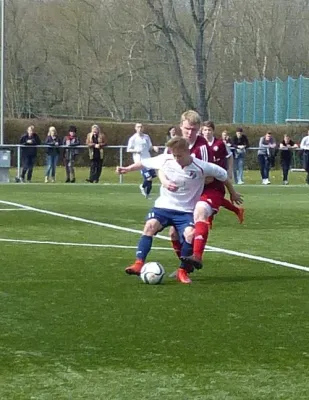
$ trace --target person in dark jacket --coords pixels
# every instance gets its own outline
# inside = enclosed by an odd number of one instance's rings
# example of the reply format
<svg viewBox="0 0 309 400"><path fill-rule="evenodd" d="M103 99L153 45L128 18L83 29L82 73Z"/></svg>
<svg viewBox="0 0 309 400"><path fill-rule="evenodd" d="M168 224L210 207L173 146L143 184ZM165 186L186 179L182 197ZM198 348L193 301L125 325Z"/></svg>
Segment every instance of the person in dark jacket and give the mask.
<svg viewBox="0 0 309 400"><path fill-rule="evenodd" d="M69 129L68 135L64 137L63 141L63 145L66 147L64 151L64 160L66 172L66 183L75 183L76 179L75 178L75 169L74 167L75 163L75 159L78 153L78 149L76 147L80 145L80 141L78 137L76 136L77 130L76 126L70 126Z"/></svg>
<svg viewBox="0 0 309 400"><path fill-rule="evenodd" d="M37 154L37 150L36 146L41 144L40 138L34 131L34 126L32 125L27 128L27 132L23 134L20 140L20 144L26 147L22 147L22 159L23 167L21 176L20 181L24 183L26 174L27 174L27 182L31 182L33 172L33 168L35 163Z"/></svg>
<svg viewBox="0 0 309 400"><path fill-rule="evenodd" d="M244 161L246 150L249 146L249 142L247 136L243 133L243 129L242 128L238 128L234 137L232 143L234 149L233 152L234 160L233 166L234 180L236 184L243 184L244 182L243 174L244 168Z"/></svg>
<svg viewBox="0 0 309 400"><path fill-rule="evenodd" d="M49 179L51 176L51 182L55 182L55 178L56 168L60 152L60 148L59 147L61 143L59 138L55 127L51 126L49 129L46 140L45 139L45 144L49 146L46 151L46 164L47 164L45 176L45 183L49 183Z"/></svg>

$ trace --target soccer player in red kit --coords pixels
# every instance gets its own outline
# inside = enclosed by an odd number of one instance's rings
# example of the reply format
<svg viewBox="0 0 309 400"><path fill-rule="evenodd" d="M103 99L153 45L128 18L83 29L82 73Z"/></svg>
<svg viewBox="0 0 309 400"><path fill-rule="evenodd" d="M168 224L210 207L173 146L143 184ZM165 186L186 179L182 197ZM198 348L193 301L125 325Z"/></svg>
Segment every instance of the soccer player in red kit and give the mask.
<svg viewBox="0 0 309 400"><path fill-rule="evenodd" d="M207 143L206 139L201 135L199 134L202 121L200 115L196 111L190 110L185 112L181 115L180 128L182 137L186 139L189 144L190 154L194 157L206 162L213 162L213 158L211 150ZM178 258L180 258L181 244L177 233L174 227L171 227L169 233L171 240L173 248ZM160 180L164 186L165 182L167 187L171 183L166 182L165 178L161 171L158 171L158 176Z"/></svg>
<svg viewBox="0 0 309 400"><path fill-rule="evenodd" d="M213 162L218 165L227 170L229 178L232 179L233 169L233 159L231 151L226 147L225 143L221 139L217 139L214 135L215 125L213 121L205 121L202 126L202 132L203 136L206 140L210 149L211 149L213 157ZM228 199L223 198L221 206L234 213L238 218L240 223L243 223L244 217L244 209L240 207L237 207L228 200ZM210 184L209 183L209 187L214 187L218 188L219 186L224 189L223 185L219 185L215 182ZM213 216L209 218L208 222L212 225Z"/></svg>
<svg viewBox="0 0 309 400"><path fill-rule="evenodd" d="M214 214L220 206L217 206L222 199L222 195L216 191L209 191L208 194L209 197L206 203L203 198L197 204L198 208L196 208L194 212L195 222L195 239L194 246L195 250L192 257L189 257L184 260L194 267L201 268L202 264L201 261L197 260L197 255L201 254L200 259L202 258L201 245L204 249L208 236L209 226L207 220L207 218ZM183 137L189 142L190 154L204 161L213 162L213 158L212 153L204 137L198 135L201 124L201 118L197 112L191 110L182 114L181 119L180 127ZM171 228L170 233L172 244L175 251L179 258L180 244L177 234L173 228ZM178 190L172 182L167 181L161 171L159 171L158 175L163 186L168 188L168 190ZM229 181L226 185L231 195L233 200L237 202L241 201L241 196L237 193L235 191L231 182Z"/></svg>
<svg viewBox="0 0 309 400"><path fill-rule="evenodd" d="M205 186L200 199L197 203L194 211L195 231L193 251L193 255L183 260L193 267L199 269L202 267L202 258L208 237L209 229L209 220L211 220L214 214L216 214L221 206L225 207L236 214L241 224L243 222L244 210L245 209L236 207L234 204L225 198L225 186L215 179L211 179ZM222 140L215 139L213 135L214 129L214 124L212 121L208 121L203 124L202 131L203 135L206 135L206 139L213 139L208 141L208 145L212 150L214 163L228 170L226 163L228 154L225 144ZM237 204L241 204L242 200L240 194L230 200L237 202ZM232 194L232 186L230 182L230 188L227 184L228 191Z"/></svg>

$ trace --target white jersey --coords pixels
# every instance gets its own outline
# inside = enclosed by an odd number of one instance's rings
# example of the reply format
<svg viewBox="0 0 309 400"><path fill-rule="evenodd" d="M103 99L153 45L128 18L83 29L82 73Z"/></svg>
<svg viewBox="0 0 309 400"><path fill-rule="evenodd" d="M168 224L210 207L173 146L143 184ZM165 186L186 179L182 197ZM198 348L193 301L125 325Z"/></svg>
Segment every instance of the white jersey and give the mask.
<svg viewBox="0 0 309 400"><path fill-rule="evenodd" d="M133 154L133 159L134 163L138 162L145 158L149 158L151 157L150 152L153 146L150 138L148 134L142 133L141 134L135 133L130 138L128 142L127 151L131 150Z"/></svg>
<svg viewBox="0 0 309 400"><path fill-rule="evenodd" d="M302 139L300 144L300 148L304 150L309 150L309 135L306 136L302 138L304 139Z"/></svg>
<svg viewBox="0 0 309 400"><path fill-rule="evenodd" d="M211 176L220 181L225 181L227 178L227 172L222 168L214 164L203 161L193 157L191 164L183 168L178 163L171 154L161 154L161 155L151 158L141 160L143 167L150 169L160 169L165 175L168 180L173 182L178 186L178 190L175 192L170 191L162 186L160 189L160 196L155 202L154 207L184 212L193 212L194 208L202 193L206 176Z"/></svg>

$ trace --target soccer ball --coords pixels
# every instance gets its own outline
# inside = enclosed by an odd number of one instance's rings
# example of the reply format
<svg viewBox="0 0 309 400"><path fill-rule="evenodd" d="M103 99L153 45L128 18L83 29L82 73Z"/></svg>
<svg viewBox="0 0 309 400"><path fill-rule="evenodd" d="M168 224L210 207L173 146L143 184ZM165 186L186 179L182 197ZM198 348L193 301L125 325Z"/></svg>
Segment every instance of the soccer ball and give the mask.
<svg viewBox="0 0 309 400"><path fill-rule="evenodd" d="M165 272L164 267L158 262L149 262L145 264L144 265L140 273L140 276L143 282L147 284L154 285L159 284L162 282Z"/></svg>

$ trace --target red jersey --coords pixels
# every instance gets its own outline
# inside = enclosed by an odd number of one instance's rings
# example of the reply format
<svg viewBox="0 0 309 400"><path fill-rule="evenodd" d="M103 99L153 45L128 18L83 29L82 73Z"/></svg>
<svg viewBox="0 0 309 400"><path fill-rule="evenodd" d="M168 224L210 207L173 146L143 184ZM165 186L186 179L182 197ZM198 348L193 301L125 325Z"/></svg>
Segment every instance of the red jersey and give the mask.
<svg viewBox="0 0 309 400"><path fill-rule="evenodd" d="M213 156L213 162L217 165L227 170L227 163L226 159L231 155L228 151L225 144L222 140L215 138L214 138L212 143L208 142L208 146L211 148Z"/></svg>
<svg viewBox="0 0 309 400"><path fill-rule="evenodd" d="M213 157L213 162L217 165L227 170L227 163L226 159L231 155L228 151L224 142L220 139L214 138L212 143L206 142L208 143L208 147L211 149ZM212 189L222 191L220 192L225 193L225 188L224 183L215 179L212 183L208 184L207 183L206 189Z"/></svg>
<svg viewBox="0 0 309 400"><path fill-rule="evenodd" d="M214 162L213 159L213 155L211 149L208 144L205 138L201 136L198 135L195 142L191 145L189 146L190 152L191 155L203 161L208 162Z"/></svg>

